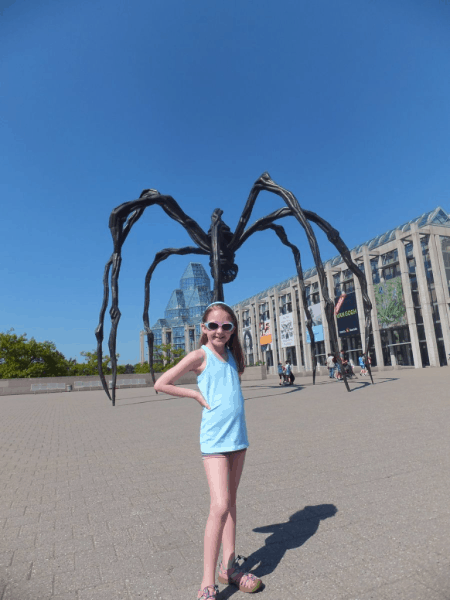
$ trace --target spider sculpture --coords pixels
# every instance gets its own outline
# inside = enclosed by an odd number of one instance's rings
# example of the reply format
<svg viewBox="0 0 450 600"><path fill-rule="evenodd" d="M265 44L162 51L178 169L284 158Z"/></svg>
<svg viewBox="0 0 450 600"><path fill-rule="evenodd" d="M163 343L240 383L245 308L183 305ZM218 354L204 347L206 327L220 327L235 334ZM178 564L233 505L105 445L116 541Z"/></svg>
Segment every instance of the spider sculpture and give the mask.
<svg viewBox="0 0 450 600"><path fill-rule="evenodd" d="M337 231L326 221L313 212L302 209L294 195L273 181L267 171L254 183L234 234L222 220L223 210L215 209L212 215L210 228L207 233L191 218L186 214L171 196L161 194L153 189L144 190L139 199L123 203L111 212L109 224L113 240L113 252L105 268L103 280L104 293L98 326L96 330L98 367L103 387L114 407L117 375L116 342L118 324L121 316L119 308L118 281L121 264L121 253L122 247L133 226L139 219L147 207L157 204L173 219L182 225L196 245L182 248L168 248L158 252L145 277L145 294L143 318L149 349L149 366L153 381L155 381L153 366L153 336L149 322L150 284L151 278L157 265L172 255L201 254L210 256L210 265L214 284L213 301L224 301L223 284L231 282L237 277L238 269L235 260L235 254L248 238L256 232L272 228L283 244L291 248L295 262L305 313L305 319L311 342L311 355L313 370L313 383L315 383L316 363L315 341L310 313L308 309L299 249L289 241L283 227L273 222L288 216L294 216L305 231L317 270L320 287L324 301L332 351L337 355L347 390L351 391L342 365L338 349L338 341L334 318L334 303L329 295L326 278L320 255L318 244L310 222L314 223L325 232L329 240L337 249L348 267L359 280L362 293L365 319L364 359L373 383L368 356L372 305L368 295L365 275L351 259L350 252ZM264 190L276 194L284 200L286 206L260 219L246 228L259 193ZM109 281L111 268L111 281L112 303L110 310L111 328L108 344L112 363L112 387L110 395L102 368L102 350L104 319L109 297Z"/></svg>

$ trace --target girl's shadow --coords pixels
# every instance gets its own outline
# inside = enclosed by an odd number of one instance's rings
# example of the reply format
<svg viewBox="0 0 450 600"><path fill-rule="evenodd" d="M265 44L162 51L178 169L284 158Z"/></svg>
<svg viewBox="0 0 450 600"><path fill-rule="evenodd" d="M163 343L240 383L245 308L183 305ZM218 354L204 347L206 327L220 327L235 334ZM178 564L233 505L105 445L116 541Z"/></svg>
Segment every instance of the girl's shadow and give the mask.
<svg viewBox="0 0 450 600"><path fill-rule="evenodd" d="M245 563L245 571L250 571L257 576L261 577L273 572L282 559L286 551L300 547L311 537L316 533L322 520L332 517L336 514L338 509L332 504L323 504L315 506L307 506L293 514L287 522L274 524L256 528L252 531L259 533L270 533L263 546L250 555Z"/></svg>
<svg viewBox="0 0 450 600"><path fill-rule="evenodd" d="M243 570L254 573L257 577L262 577L274 571L282 559L287 550L298 548L317 532L321 520L332 517L339 511L334 504L323 504L315 506L307 506L293 514L287 522L274 524L256 528L252 531L259 533L271 533L266 539L264 545L249 556L243 566ZM220 599L230 598L238 590L233 586L228 586L221 594ZM264 590L264 584L262 587L260 591Z"/></svg>

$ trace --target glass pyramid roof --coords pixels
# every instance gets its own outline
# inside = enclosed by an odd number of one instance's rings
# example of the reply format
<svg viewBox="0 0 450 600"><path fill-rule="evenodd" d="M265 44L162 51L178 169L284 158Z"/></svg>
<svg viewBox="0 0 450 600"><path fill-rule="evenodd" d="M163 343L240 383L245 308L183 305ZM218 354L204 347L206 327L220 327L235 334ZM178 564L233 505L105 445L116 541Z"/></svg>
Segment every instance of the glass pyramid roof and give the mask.
<svg viewBox="0 0 450 600"><path fill-rule="evenodd" d="M212 302L212 295L210 279L203 266L199 263L190 262L186 268L180 280L180 288L173 290L165 310L164 319L159 319L152 328L156 330L165 327L170 328L182 326L185 324L194 325L201 322L201 318L206 308Z"/></svg>

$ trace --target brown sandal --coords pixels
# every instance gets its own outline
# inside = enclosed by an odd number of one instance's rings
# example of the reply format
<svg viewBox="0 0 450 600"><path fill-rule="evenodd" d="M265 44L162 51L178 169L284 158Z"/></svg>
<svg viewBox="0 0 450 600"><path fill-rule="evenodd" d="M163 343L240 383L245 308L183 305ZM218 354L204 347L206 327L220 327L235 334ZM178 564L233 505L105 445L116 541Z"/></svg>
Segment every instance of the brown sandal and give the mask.
<svg viewBox="0 0 450 600"><path fill-rule="evenodd" d="M202 595L197 597L197 600L211 600L209 599L215 600L217 594L219 590L217 585L213 585L215 586L208 586L203 589L204 590L199 590L199 594L201 593Z"/></svg>
<svg viewBox="0 0 450 600"><path fill-rule="evenodd" d="M218 579L221 584L232 584L237 586L241 592L255 593L262 585L262 581L254 575L250 573L246 573L240 570L239 560L243 561L248 560L244 557L239 555L234 560L231 567L228 570L224 568L222 563L220 562Z"/></svg>

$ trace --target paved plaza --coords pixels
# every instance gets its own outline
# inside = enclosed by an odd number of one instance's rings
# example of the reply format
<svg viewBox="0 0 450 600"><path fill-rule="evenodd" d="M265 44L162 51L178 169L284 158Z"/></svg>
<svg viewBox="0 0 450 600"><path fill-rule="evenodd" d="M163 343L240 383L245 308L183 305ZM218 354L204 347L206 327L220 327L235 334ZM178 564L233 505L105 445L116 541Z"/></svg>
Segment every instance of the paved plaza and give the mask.
<svg viewBox="0 0 450 600"><path fill-rule="evenodd" d="M238 499L238 553L249 556L248 565L266 584L257 597L266 600L450 600L450 368L389 371L374 373L374 387L364 377L351 382L352 393L347 393L344 384L320 376L314 386L309 378L296 377L297 386L280 388L276 379L243 383L250 443ZM199 449L200 408L193 400L170 397L148 388L119 390L117 406L113 409L103 392L74 392L0 397L1 478L0 483L0 600L195 600L202 576L202 538L210 500ZM219 600L244 598L236 588L220 586Z"/></svg>

